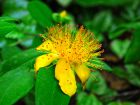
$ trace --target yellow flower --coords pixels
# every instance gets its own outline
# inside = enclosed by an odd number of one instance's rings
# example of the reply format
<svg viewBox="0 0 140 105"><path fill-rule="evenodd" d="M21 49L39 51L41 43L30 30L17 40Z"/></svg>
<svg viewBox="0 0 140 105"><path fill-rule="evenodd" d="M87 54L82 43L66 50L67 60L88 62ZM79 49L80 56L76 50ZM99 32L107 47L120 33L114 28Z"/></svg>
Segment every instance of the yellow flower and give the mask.
<svg viewBox="0 0 140 105"><path fill-rule="evenodd" d="M62 17L66 17L67 16L67 12L65 10L61 12L60 15Z"/></svg>
<svg viewBox="0 0 140 105"><path fill-rule="evenodd" d="M60 87L63 92L68 95L71 96L75 94L77 88L76 83L75 74L77 74L83 85L86 82L90 75L90 71L91 72L87 65L90 64L89 61L92 58L94 58L98 56L103 52L101 51L99 51L101 47L101 43L100 45L96 39L95 41L94 35L90 32L86 30L82 27L81 26L79 30L73 30L69 25L63 26L58 25L48 29L47 35L44 39L44 41L41 45L37 47L37 50L46 51L51 51L49 52L51 53L42 55L37 58L34 66L36 72L42 67L48 66L50 64L55 60L57 59L59 61L56 63L55 72L55 77L59 82ZM92 64L90 66L96 67L96 65Z"/></svg>

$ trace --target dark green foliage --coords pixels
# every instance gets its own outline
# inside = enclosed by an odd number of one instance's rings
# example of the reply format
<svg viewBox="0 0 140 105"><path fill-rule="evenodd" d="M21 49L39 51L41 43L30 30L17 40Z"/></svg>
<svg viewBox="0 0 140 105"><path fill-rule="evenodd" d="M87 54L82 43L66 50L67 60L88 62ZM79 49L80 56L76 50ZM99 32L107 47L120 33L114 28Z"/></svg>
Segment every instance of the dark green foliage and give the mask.
<svg viewBox="0 0 140 105"><path fill-rule="evenodd" d="M1 0L0 3L0 105L61 105L139 105L140 93L140 54L139 56L140 48L140 0ZM49 52L44 52L36 51L35 48L41 44L44 39L38 35L45 33L46 37L48 28L57 24L70 24L73 28L78 27L82 25L87 29L94 33L94 37L98 39L102 44L102 49L104 49L104 53L102 55L100 59L94 58L88 62L92 63L97 65L95 66L103 70L98 70L94 68L87 64L90 68L92 72L88 80L83 86L83 88L76 75L78 89L76 94L71 98L62 92L59 86L59 82L55 79L54 74L54 69L55 63L51 64L47 67L41 69L35 75L34 68L35 59L39 56ZM62 10L67 12L65 16L61 16Z"/></svg>
<svg viewBox="0 0 140 105"><path fill-rule="evenodd" d="M30 2L28 6L28 9L33 18L41 25L46 28L52 25L52 12L50 8L46 5L41 2L37 1L32 1L34 2Z"/></svg>
<svg viewBox="0 0 140 105"><path fill-rule="evenodd" d="M6 34L16 29L16 25L15 24L6 22L0 21L0 37L2 37Z"/></svg>
<svg viewBox="0 0 140 105"><path fill-rule="evenodd" d="M136 105L134 103L128 102L121 102L123 103L119 102L112 102L107 105Z"/></svg>
<svg viewBox="0 0 140 105"><path fill-rule="evenodd" d="M11 105L15 103L17 101L22 97L26 95L32 88L34 84L34 78L33 73L32 71L31 73L27 67L23 68L24 67L18 67L20 68L16 69L10 71L3 75L0 79L0 104L3 105Z"/></svg>
<svg viewBox="0 0 140 105"><path fill-rule="evenodd" d="M103 105L95 96L91 94L89 95L83 92L82 92L78 94L77 99L77 105Z"/></svg>
<svg viewBox="0 0 140 105"><path fill-rule="evenodd" d="M117 1L113 0L107 0L109 1L101 0L85 0L87 1L83 0L76 0L78 4L79 4L83 6L88 6L101 5L106 5L110 6L119 5L124 5L128 3L131 3L133 1L129 0L115 0Z"/></svg>
<svg viewBox="0 0 140 105"><path fill-rule="evenodd" d="M39 72L37 76L36 85L36 94L35 92L36 98L36 105L57 105L59 103L61 105L68 105L70 98L70 97L64 94L60 89L57 81L54 76L54 67L50 67L46 68L42 68Z"/></svg>
<svg viewBox="0 0 140 105"><path fill-rule="evenodd" d="M8 71L18 67L24 64L26 64L26 62L30 62L29 61L31 62L32 60L32 62L29 66L28 63L27 63L26 67L27 66L33 67L33 64L36 57L42 54L41 52L38 52L34 49L30 49L30 50L23 52L20 53L16 55L9 57L9 59L5 60L1 63L0 74L4 72L4 73Z"/></svg>
<svg viewBox="0 0 140 105"><path fill-rule="evenodd" d="M117 40L112 41L111 46L112 51L120 58L123 58L127 51L130 44L130 40L121 40L115 39Z"/></svg>
<svg viewBox="0 0 140 105"><path fill-rule="evenodd" d="M135 32L133 36L133 39L129 48L125 57L125 62L128 63L134 63L140 61L140 57L138 53L139 53L140 49L140 42L139 44L140 38L140 32L139 28L140 30L139 26L138 28Z"/></svg>

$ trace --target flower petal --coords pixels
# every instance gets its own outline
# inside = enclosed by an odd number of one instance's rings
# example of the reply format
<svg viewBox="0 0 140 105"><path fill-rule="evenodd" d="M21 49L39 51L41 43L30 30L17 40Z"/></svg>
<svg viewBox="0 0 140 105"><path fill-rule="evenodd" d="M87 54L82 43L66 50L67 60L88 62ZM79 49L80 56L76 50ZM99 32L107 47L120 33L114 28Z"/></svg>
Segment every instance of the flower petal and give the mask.
<svg viewBox="0 0 140 105"><path fill-rule="evenodd" d="M42 67L49 66L47 65L51 64L52 61L58 58L58 55L57 54L49 53L50 54L45 54L38 57L37 57L34 67L36 72Z"/></svg>
<svg viewBox="0 0 140 105"><path fill-rule="evenodd" d="M52 42L50 40L46 40L46 41L41 44L41 45L36 48L36 50L42 50L49 51L53 51L54 50Z"/></svg>
<svg viewBox="0 0 140 105"><path fill-rule="evenodd" d="M86 82L90 75L90 70L86 65L82 64L83 65L77 65L75 69L76 73L80 79L83 84Z"/></svg>
<svg viewBox="0 0 140 105"><path fill-rule="evenodd" d="M55 70L55 75L56 79L60 80L59 81L59 84L61 88L62 91L66 94L70 96L74 95L76 91L77 87L76 85L76 81L75 78L74 73L71 69L70 64L64 59L60 59L57 63Z"/></svg>

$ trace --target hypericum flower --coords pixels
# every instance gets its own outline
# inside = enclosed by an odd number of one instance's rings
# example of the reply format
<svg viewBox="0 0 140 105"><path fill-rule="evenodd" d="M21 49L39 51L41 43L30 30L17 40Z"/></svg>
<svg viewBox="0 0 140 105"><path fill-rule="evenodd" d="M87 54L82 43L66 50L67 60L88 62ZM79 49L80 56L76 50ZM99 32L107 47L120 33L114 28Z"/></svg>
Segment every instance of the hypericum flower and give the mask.
<svg viewBox="0 0 140 105"><path fill-rule="evenodd" d="M67 12L65 10L61 12L60 15L62 17L66 17L67 16Z"/></svg>
<svg viewBox="0 0 140 105"><path fill-rule="evenodd" d="M97 40L95 40L94 36L91 32L87 31L81 26L79 30L74 30L69 26L68 25L62 26L58 25L48 29L47 36L44 37L44 41L41 45L37 47L37 50L46 51L51 51L49 52L51 53L42 55L37 58L34 66L36 72L42 67L48 66L50 64L55 60L57 59L58 60L56 64L55 71L55 77L59 82L60 87L63 92L68 95L71 96L74 94L75 94L77 88L76 84L75 75L76 73L77 75L83 84L86 82L90 75L90 70L88 67L88 65L96 68L96 65L90 63L90 60L95 58L100 55L103 51L99 51L101 47L101 43L100 45Z"/></svg>

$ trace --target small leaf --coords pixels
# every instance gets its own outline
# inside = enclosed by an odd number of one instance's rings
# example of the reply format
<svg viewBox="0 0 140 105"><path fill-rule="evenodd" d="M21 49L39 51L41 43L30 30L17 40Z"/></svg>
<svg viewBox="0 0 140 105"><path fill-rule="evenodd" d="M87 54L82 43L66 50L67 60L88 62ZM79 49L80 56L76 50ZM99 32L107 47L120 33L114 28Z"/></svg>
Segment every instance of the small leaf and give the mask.
<svg viewBox="0 0 140 105"><path fill-rule="evenodd" d="M1 37L12 31L16 29L16 25L12 23L4 22L0 21L0 37Z"/></svg>
<svg viewBox="0 0 140 105"><path fill-rule="evenodd" d="M133 37L133 39L129 47L125 56L125 63L134 63L140 61L140 57L138 53L140 52L140 45L139 41L140 37L140 30L138 29L137 29L134 34Z"/></svg>
<svg viewBox="0 0 140 105"><path fill-rule="evenodd" d="M10 22L17 21L17 19L9 17L0 17L0 21Z"/></svg>
<svg viewBox="0 0 140 105"><path fill-rule="evenodd" d="M129 82L134 85L139 86L140 86L140 67L135 65L126 65L127 71L127 75L126 80L127 78Z"/></svg>
<svg viewBox="0 0 140 105"><path fill-rule="evenodd" d="M15 31L12 31L5 35L6 38L17 39L22 39L25 35L23 33L13 30Z"/></svg>
<svg viewBox="0 0 140 105"><path fill-rule="evenodd" d="M93 21L94 27L94 28L98 28L96 29L103 31L109 30L108 29L110 26L112 22L112 16L110 12L109 11L105 11L103 12L99 12L101 13L97 14Z"/></svg>
<svg viewBox="0 0 140 105"><path fill-rule="evenodd" d="M116 53L119 58L123 58L123 57L125 54L129 46L130 42L129 40L114 40L111 44L111 48L114 53Z"/></svg>
<svg viewBox="0 0 140 105"><path fill-rule="evenodd" d="M57 104L62 105L68 105L69 101L70 101L70 97L62 92L60 89L59 84L58 86L58 81L55 79L54 74L55 76L54 71L54 67L50 67L46 69L47 68L44 68L40 69L37 75L36 86L36 91L35 95L36 99L36 105L59 105Z"/></svg>
<svg viewBox="0 0 140 105"><path fill-rule="evenodd" d="M106 83L102 75L97 71L96 72L92 72L92 73L86 84L86 89L90 91L99 95L103 95L107 94L110 89L108 88Z"/></svg>
<svg viewBox="0 0 140 105"><path fill-rule="evenodd" d="M28 71L27 72L27 68L22 68L24 67L20 68L7 72L6 74L1 77L0 78L0 104L3 105L12 105L17 101L24 96L32 89L34 82L34 77L32 73Z"/></svg>
<svg viewBox="0 0 140 105"><path fill-rule="evenodd" d="M102 69L108 71L112 71L112 68L104 62L101 60L97 58L94 58L90 60L90 63L94 63L92 64L96 65L97 68L101 68ZM95 69L96 69L96 68L92 68Z"/></svg>
<svg viewBox="0 0 140 105"><path fill-rule="evenodd" d="M65 7L69 5L72 1L73 0L57 0L58 3Z"/></svg>
<svg viewBox="0 0 140 105"><path fill-rule="evenodd" d="M135 22L131 23L126 23L119 26L108 34L110 39L114 39L122 35L125 31L132 30L132 29L137 30L139 27L140 29L140 22Z"/></svg>
<svg viewBox="0 0 140 105"><path fill-rule="evenodd" d="M123 68L119 67L114 67L111 69L113 69L112 73L113 73L119 77L125 79L127 79L128 75L127 74L127 70L126 72Z"/></svg>
<svg viewBox="0 0 140 105"><path fill-rule="evenodd" d="M97 14L95 16L92 20L93 21L89 21L85 22L85 24L91 31L92 29L94 33L94 29L95 30L98 32L102 31L103 32L108 30L112 23L112 15L110 11L102 11L104 12L100 12Z"/></svg>
<svg viewBox="0 0 140 105"><path fill-rule="evenodd" d="M78 94L77 99L77 104L75 105L104 105L96 98L97 97L92 94L89 95L83 92L82 92Z"/></svg>
<svg viewBox="0 0 140 105"><path fill-rule="evenodd" d="M50 8L46 5L39 1L33 1L29 3L28 8L29 11L33 18L41 25L46 28L47 27L52 25L52 12Z"/></svg>

